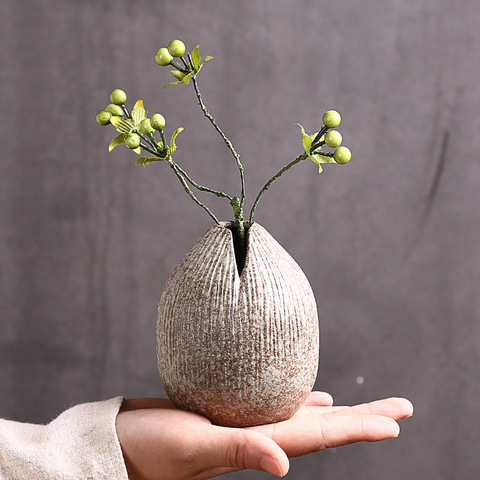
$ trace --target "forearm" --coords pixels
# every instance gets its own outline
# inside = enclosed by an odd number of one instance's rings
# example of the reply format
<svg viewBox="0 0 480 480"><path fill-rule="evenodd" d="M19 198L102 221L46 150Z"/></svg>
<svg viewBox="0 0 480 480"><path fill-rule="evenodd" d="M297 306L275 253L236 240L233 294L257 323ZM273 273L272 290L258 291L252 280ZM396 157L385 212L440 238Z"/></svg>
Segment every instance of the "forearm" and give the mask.
<svg viewBox="0 0 480 480"><path fill-rule="evenodd" d="M128 478L115 428L115 420L123 399L120 397L110 400L79 405L67 410L47 425L24 424L0 419L0 480L86 480L90 478L94 480L127 480Z"/></svg>

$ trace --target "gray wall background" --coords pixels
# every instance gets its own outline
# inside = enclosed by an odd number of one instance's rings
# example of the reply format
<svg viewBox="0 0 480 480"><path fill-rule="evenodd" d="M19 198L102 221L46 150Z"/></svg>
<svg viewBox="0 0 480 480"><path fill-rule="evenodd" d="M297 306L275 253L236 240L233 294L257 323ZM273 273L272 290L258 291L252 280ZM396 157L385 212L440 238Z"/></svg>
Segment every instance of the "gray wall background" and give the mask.
<svg viewBox="0 0 480 480"><path fill-rule="evenodd" d="M321 366L316 387L331 392L339 404L353 404L391 395L408 396L416 405L416 417L404 423L401 438L375 445L360 444L293 460L289 479L475 479L480 471L480 420L479 225L480 71L480 4L475 0L345 0L333 2L308 0L203 1L93 0L0 0L0 110L1 142L0 183L0 313L0 416L23 421L46 422L72 404L116 396L163 396L156 369L154 334L157 301L170 271L211 223L209 217L192 203L165 164L134 168L134 154L121 147L109 154L106 148L115 131L97 126L94 114L105 105L113 87L127 90L130 104L142 96L149 112L162 111L171 129L184 126L176 158L198 181L236 192L239 188L234 162L199 110L192 90L184 87L159 92L169 78L168 69L157 67L152 57L157 49L176 37L216 58L203 69L199 80L206 103L238 149L245 164L250 205L263 182L302 151L297 121L311 132L318 129L324 109L335 108L343 113L342 132L355 157L347 167L328 166L319 177L312 162L304 162L275 184L259 205L256 220L268 229L304 269L316 293L322 330ZM208 200L220 218L231 218L228 204ZM258 472L239 472L229 478L270 478Z"/></svg>

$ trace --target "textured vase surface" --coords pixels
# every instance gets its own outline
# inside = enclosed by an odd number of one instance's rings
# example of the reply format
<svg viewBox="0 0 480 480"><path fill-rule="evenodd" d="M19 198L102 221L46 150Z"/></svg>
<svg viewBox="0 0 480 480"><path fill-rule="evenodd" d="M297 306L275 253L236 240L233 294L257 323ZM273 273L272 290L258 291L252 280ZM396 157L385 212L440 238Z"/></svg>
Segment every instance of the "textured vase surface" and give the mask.
<svg viewBox="0 0 480 480"><path fill-rule="evenodd" d="M159 372L168 396L178 407L197 412L207 417L215 424L229 426L247 426L276 422L289 418L299 409L313 387L317 373L319 349L319 331L316 302L308 280L299 266L269 233L256 222L247 231L247 253L244 267L240 275L236 263L232 232L225 223L211 227L182 259L170 276L165 286L159 303L157 326L157 351Z"/></svg>

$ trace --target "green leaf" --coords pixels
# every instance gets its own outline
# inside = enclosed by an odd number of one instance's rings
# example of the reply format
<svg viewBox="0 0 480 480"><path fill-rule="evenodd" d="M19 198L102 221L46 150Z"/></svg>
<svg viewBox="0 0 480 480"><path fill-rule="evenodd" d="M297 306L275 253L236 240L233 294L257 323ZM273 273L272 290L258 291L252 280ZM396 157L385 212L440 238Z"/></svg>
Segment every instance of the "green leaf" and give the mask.
<svg viewBox="0 0 480 480"><path fill-rule="evenodd" d="M301 124L297 123L300 127L302 132L302 143L305 151L310 158L311 156L311 146L316 134L310 135L306 133L304 128Z"/></svg>
<svg viewBox="0 0 480 480"><path fill-rule="evenodd" d="M184 129L183 127L178 127L172 135L171 140L170 146L171 144L171 146L175 144L174 141L176 138Z"/></svg>
<svg viewBox="0 0 480 480"><path fill-rule="evenodd" d="M182 81L178 81L176 82L172 82L167 84L162 87L162 91L169 86L174 86L179 85L185 83Z"/></svg>
<svg viewBox="0 0 480 480"><path fill-rule="evenodd" d="M137 160L135 163L136 166L143 165L145 166L149 164L153 161L159 161L163 160L163 159L157 156L152 155L150 156L144 156Z"/></svg>
<svg viewBox="0 0 480 480"><path fill-rule="evenodd" d="M319 173L321 173L323 170L321 163L323 163L319 157L318 155L308 155L314 162L315 163L318 165L319 169Z"/></svg>
<svg viewBox="0 0 480 480"><path fill-rule="evenodd" d="M190 74L185 75L185 76L182 80L183 83L187 85L190 83L190 79L194 77L195 75L195 73L193 72L188 73Z"/></svg>
<svg viewBox="0 0 480 480"><path fill-rule="evenodd" d="M133 149L134 152L139 155L141 154L141 148L139 147L135 148L137 149Z"/></svg>
<svg viewBox="0 0 480 480"><path fill-rule="evenodd" d="M327 164L336 163L333 157L326 155L322 155L321 153L317 152L311 154L315 157L319 160L320 163Z"/></svg>
<svg viewBox="0 0 480 480"><path fill-rule="evenodd" d="M168 156L170 156L175 152L176 148L175 140L176 138L184 129L183 127L180 127L176 129L171 138L170 145L170 146L168 149Z"/></svg>
<svg viewBox="0 0 480 480"><path fill-rule="evenodd" d="M201 64L199 52L199 45L197 45L194 49L191 54L192 59L195 70L198 71L200 67Z"/></svg>
<svg viewBox="0 0 480 480"><path fill-rule="evenodd" d="M143 120L146 118L146 111L144 107L143 99L141 97L135 104L132 111L132 119L135 126L138 126L141 122Z"/></svg>
<svg viewBox="0 0 480 480"><path fill-rule="evenodd" d="M135 162L136 167L137 166L142 165L147 165L150 163L150 159L149 156L144 156L140 158Z"/></svg>
<svg viewBox="0 0 480 480"><path fill-rule="evenodd" d="M207 54L206 58L205 56L201 63L202 64L213 59L215 57L209 56Z"/></svg>
<svg viewBox="0 0 480 480"><path fill-rule="evenodd" d="M124 143L125 137L126 135L122 133L121 133L112 140L109 145L108 150L110 152L117 146Z"/></svg>
<svg viewBox="0 0 480 480"><path fill-rule="evenodd" d="M304 128L301 124L297 123L301 129L302 133L302 141L305 152L309 157L313 161L318 165L320 174L323 170L321 163L332 163L329 161L323 160L329 158L322 155L316 154L311 153L311 146L314 139L317 133L309 135L305 132Z"/></svg>
<svg viewBox="0 0 480 480"><path fill-rule="evenodd" d="M126 119L122 117L118 116L112 116L110 119L110 123L115 126L118 132L127 134L133 132L134 128L134 127L133 123L131 119Z"/></svg>
<svg viewBox="0 0 480 480"><path fill-rule="evenodd" d="M172 73L177 80L182 81L185 76L186 75L182 72L178 70L171 70L170 73Z"/></svg>
<svg viewBox="0 0 480 480"><path fill-rule="evenodd" d="M310 148L313 140L311 136L307 134L306 133L304 128L301 124L297 123L297 125L301 128L302 136L302 142L306 153L310 156Z"/></svg>

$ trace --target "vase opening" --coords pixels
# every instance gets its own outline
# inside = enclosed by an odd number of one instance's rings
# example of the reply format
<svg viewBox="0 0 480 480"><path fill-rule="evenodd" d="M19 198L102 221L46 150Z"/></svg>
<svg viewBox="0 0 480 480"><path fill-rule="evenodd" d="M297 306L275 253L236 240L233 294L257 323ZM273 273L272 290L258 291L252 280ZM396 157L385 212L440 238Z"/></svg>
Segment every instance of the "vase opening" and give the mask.
<svg viewBox="0 0 480 480"><path fill-rule="evenodd" d="M232 233L235 257L237 268L239 275L241 275L245 264L248 245L248 230L250 226L250 222L244 222L245 232L243 240L239 233L238 225L234 222L230 222L225 225Z"/></svg>

